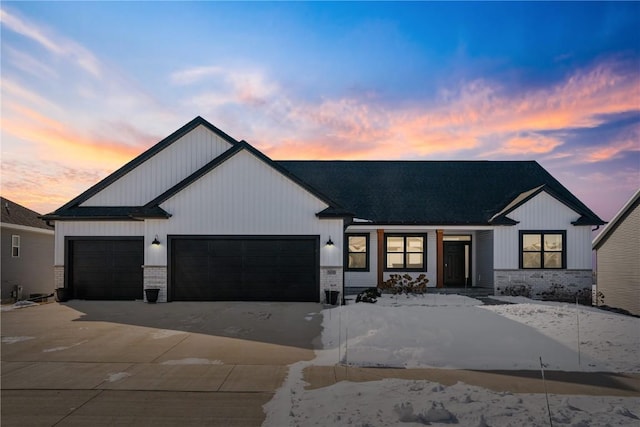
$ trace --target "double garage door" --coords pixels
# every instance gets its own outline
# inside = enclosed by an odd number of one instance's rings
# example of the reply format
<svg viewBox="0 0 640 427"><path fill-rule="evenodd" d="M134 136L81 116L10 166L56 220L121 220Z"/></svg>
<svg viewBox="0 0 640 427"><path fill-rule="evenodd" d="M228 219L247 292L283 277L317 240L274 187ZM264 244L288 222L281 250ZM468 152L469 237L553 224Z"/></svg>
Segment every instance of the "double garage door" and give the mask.
<svg viewBox="0 0 640 427"><path fill-rule="evenodd" d="M169 298L174 301L218 301L222 300L253 301L319 301L319 241L316 236L254 237L188 237L174 236L169 239ZM85 238L68 241L68 284L74 298L101 300L133 300L143 298L143 282L144 246L142 238Z"/></svg>
<svg viewBox="0 0 640 427"><path fill-rule="evenodd" d="M319 301L319 246L317 237L246 237L193 238L173 237L170 242L170 266L171 296L173 301L189 301L198 300L205 301L228 300L263 301Z"/></svg>

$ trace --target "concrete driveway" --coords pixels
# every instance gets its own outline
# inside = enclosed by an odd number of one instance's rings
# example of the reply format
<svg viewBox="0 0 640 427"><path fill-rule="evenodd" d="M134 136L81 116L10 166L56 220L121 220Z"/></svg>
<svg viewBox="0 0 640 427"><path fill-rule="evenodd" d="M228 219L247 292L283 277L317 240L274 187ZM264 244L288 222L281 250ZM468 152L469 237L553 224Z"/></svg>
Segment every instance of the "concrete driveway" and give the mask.
<svg viewBox="0 0 640 427"><path fill-rule="evenodd" d="M142 425L180 425L247 426L260 425L264 419L262 405L269 401L286 376L288 364L314 358L314 350L320 339L322 305L313 303L177 302L166 304L145 304L141 302L73 301L64 304L54 303L2 312L1 380L2 396L1 426Z"/></svg>

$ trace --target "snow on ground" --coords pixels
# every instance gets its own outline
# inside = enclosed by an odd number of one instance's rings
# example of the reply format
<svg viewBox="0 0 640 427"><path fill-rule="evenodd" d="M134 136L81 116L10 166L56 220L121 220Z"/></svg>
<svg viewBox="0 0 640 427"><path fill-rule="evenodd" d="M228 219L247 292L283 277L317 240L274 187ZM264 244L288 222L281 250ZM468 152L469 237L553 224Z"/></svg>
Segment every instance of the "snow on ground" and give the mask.
<svg viewBox="0 0 640 427"><path fill-rule="evenodd" d="M574 371L611 371L640 372L640 361L637 355L640 345L640 319L582 306L576 310L575 305L556 303L533 303L496 306L483 306L480 301L457 295L442 295L428 294L424 296L384 296L375 304L360 303L324 310L322 347L314 364L331 365L337 363L361 366L461 368L468 369L539 369L541 356L548 369ZM580 328L580 348L578 352L578 321Z"/></svg>
<svg viewBox="0 0 640 427"><path fill-rule="evenodd" d="M25 308L27 307L38 306L39 304L34 302L28 301L24 300L26 301L19 301L13 304L9 305L1 305L0 307L0 311L11 311L17 309Z"/></svg>
<svg viewBox="0 0 640 427"><path fill-rule="evenodd" d="M622 372L640 372L640 319L598 309L593 307L579 306L573 304L527 300L524 304L484 306L483 308L533 328L541 334L573 348L576 353L580 352L581 362L586 359L593 361L587 366L583 363L575 370L592 370Z"/></svg>
<svg viewBox="0 0 640 427"><path fill-rule="evenodd" d="M323 310L322 349L316 350L316 358L310 362L300 362L291 366L288 378L265 408L267 415L264 426L327 425L361 426L447 424L456 423L467 426L523 426L549 425L545 396L541 394L518 394L500 393L460 383L447 388L433 382L390 379L364 383L343 382L316 390L305 390L301 372L307 365L331 365L339 363L356 366L430 367L472 369L515 369L540 370L540 356L550 370L640 372L640 319L582 306L526 300L514 305L482 306L480 301L460 296L428 294L424 296L384 296L375 304L360 303ZM640 399L604 396L549 396L554 425L588 426L613 425L640 426ZM578 324L580 348L578 352Z"/></svg>
<svg viewBox="0 0 640 427"><path fill-rule="evenodd" d="M507 426L519 427L550 426L544 394L517 394L493 392L486 389L460 383L447 387L428 381L412 381L392 379L360 383L343 381L332 386L303 392L299 399L294 400L286 422L278 426L391 426L444 425L455 424L468 427ZM550 403L553 425L578 427L599 426L638 426L640 410L637 398L550 395Z"/></svg>

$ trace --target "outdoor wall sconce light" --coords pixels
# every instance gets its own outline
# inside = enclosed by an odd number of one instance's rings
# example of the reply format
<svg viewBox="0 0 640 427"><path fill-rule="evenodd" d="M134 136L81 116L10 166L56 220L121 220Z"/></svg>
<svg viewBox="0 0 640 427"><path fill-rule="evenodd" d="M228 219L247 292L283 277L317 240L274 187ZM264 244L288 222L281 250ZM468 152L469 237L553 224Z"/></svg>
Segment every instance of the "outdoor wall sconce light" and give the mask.
<svg viewBox="0 0 640 427"><path fill-rule="evenodd" d="M334 244L334 243L331 239L331 237L329 237L329 239L326 243L327 246L333 246Z"/></svg>
<svg viewBox="0 0 640 427"><path fill-rule="evenodd" d="M152 245L160 245L160 242L157 235L156 235L153 241L152 240Z"/></svg>

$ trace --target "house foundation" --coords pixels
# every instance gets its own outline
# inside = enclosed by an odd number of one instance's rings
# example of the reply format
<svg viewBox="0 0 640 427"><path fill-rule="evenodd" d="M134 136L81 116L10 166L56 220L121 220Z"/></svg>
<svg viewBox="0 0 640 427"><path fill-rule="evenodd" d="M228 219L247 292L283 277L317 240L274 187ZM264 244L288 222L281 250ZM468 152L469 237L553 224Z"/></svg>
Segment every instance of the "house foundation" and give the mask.
<svg viewBox="0 0 640 427"><path fill-rule="evenodd" d="M161 266L145 265L143 268L143 281L144 289L151 288L156 288L160 289L157 302L167 302L167 266ZM146 303L146 294L144 297Z"/></svg>
<svg viewBox="0 0 640 427"><path fill-rule="evenodd" d="M591 292L592 282L593 282L591 270L494 270L494 289L495 295L519 295L529 297L535 299L541 299L545 296L544 294L554 293L566 295L573 294L580 292Z"/></svg>

